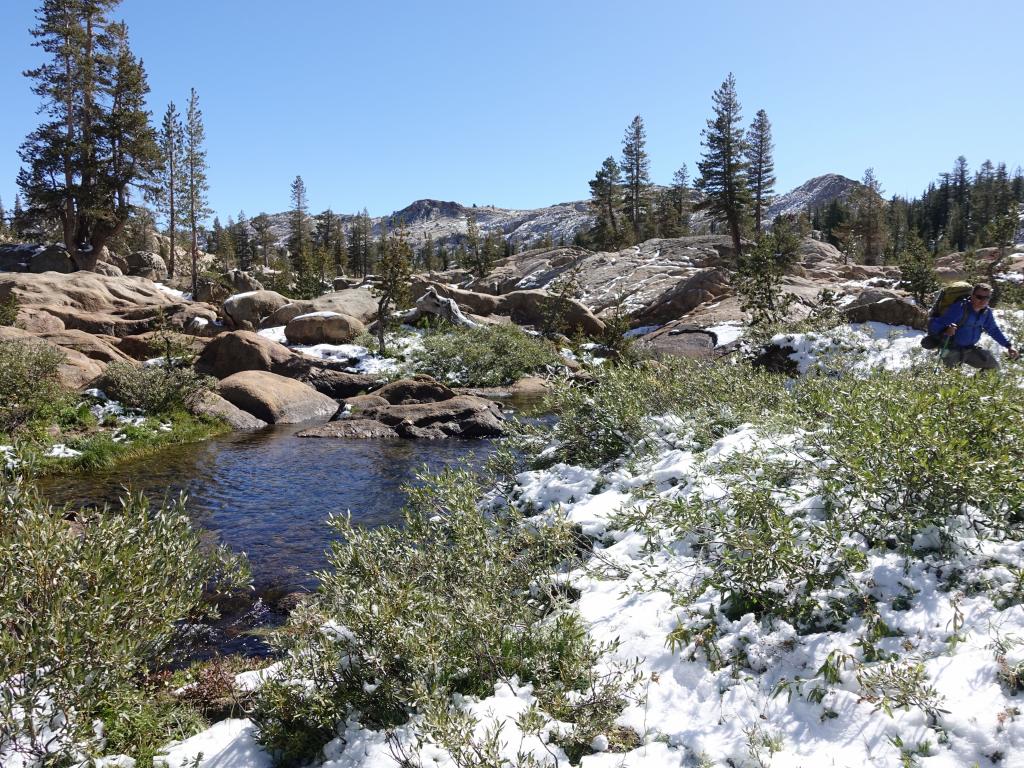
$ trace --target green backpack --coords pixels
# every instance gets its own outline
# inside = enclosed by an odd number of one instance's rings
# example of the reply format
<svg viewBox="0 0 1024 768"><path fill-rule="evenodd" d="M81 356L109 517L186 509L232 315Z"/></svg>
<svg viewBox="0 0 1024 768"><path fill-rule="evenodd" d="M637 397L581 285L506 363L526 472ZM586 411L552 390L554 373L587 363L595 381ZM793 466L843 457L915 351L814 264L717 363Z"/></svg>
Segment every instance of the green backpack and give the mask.
<svg viewBox="0 0 1024 768"><path fill-rule="evenodd" d="M939 293L929 313L929 320L940 316L951 306L956 302L968 297L973 292L973 285L965 281L956 281L942 288ZM944 341L942 337L927 333L921 340L921 346L925 349L930 350L937 349L942 346ZM966 318L968 309L966 308L959 324L962 325Z"/></svg>

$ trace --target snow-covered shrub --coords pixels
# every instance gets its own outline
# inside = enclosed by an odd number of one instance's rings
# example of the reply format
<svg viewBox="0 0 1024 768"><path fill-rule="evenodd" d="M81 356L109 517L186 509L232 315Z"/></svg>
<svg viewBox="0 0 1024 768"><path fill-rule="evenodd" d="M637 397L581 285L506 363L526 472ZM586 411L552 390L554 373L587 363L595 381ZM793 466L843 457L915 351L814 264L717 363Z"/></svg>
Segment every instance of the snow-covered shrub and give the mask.
<svg viewBox="0 0 1024 768"><path fill-rule="evenodd" d="M756 415L784 412L789 399L782 379L756 370L747 365L726 365L692 360L674 359L637 365L609 366L594 370L594 382L582 384L565 381L556 386L550 401L561 418L554 428L555 451L544 453L545 459L587 466L599 466L625 455L639 456L656 445L658 437L650 419L668 414L674 415L692 440L704 446Z"/></svg>
<svg viewBox="0 0 1024 768"><path fill-rule="evenodd" d="M380 728L404 723L415 713L433 713L423 724L435 739L443 740L447 732L442 725L453 694L490 695L497 681L515 678L534 685L534 694L548 717L572 724L561 737L567 749L588 746L595 736L610 729L630 687L629 678L593 669L605 649L594 645L554 577L556 565L577 559L580 545L571 528L563 523L537 529L509 506L485 511L476 505L481 489L470 473L448 470L411 494L402 527L361 528L342 516L331 521L341 540L332 547L331 570L319 575L323 586L313 601L296 614L279 639L287 655L282 679L266 684L259 693L255 713L262 743L284 764L303 764L336 734L336 724L356 712L363 726Z"/></svg>
<svg viewBox="0 0 1024 768"><path fill-rule="evenodd" d="M429 374L443 382L465 386L498 386L510 384L528 374L544 371L549 367L561 366L562 361L554 345L545 339L529 335L513 325L497 325L474 328L445 327L428 333L423 337L422 346L414 352L414 366L417 371Z"/></svg>
<svg viewBox="0 0 1024 768"><path fill-rule="evenodd" d="M21 477L0 477L0 663L0 765L17 754L41 764L59 763L57 755L89 754L100 739L94 721L122 715L124 701L139 702L139 691L148 673L167 660L174 648L179 621L204 612L203 591L233 588L246 582L245 562L221 549L211 551L192 528L180 501L152 510L143 496L124 498L120 509L78 513L72 524L65 510L47 505Z"/></svg>
<svg viewBox="0 0 1024 768"><path fill-rule="evenodd" d="M998 376L919 371L896 373L880 371L866 378L847 377L805 382L798 394L801 410L822 425L812 439L828 465L825 489L834 515L847 530L862 534L869 545L911 546L916 535L933 526L946 541L950 535L949 523L961 518L979 534L1004 531L1011 525L1019 525L1024 507L1024 424L1020 417L1020 390Z"/></svg>
<svg viewBox="0 0 1024 768"><path fill-rule="evenodd" d="M59 369L65 359L62 353L46 345L13 341L0 341L0 434L10 434L32 422L46 419L57 414L68 401L70 395L59 382Z"/></svg>

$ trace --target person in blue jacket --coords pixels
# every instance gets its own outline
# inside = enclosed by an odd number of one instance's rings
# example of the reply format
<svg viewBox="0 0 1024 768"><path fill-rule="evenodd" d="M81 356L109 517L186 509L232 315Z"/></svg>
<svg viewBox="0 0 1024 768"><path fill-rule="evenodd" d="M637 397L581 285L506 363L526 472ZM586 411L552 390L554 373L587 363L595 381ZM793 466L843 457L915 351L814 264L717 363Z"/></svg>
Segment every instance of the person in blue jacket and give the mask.
<svg viewBox="0 0 1024 768"><path fill-rule="evenodd" d="M999 368L999 363L991 352L976 346L983 331L993 338L999 345L1005 348L1010 359L1016 359L1020 354L1006 338L1000 329L989 306L992 290L988 283L979 283L974 286L970 296L954 303L941 315L929 321L929 331L932 335L949 337L941 354L944 365L950 368L965 364L978 369L995 370Z"/></svg>

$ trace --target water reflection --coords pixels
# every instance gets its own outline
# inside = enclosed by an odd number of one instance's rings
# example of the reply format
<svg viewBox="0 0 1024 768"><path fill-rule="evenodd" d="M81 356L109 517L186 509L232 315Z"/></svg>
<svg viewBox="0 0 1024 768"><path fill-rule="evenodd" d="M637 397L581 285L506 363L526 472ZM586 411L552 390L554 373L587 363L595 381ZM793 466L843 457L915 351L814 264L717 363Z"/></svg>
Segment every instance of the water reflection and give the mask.
<svg viewBox="0 0 1024 768"><path fill-rule="evenodd" d="M255 434L232 434L191 445L177 446L148 459L121 466L114 471L44 479L40 489L54 502L79 506L115 503L127 487L158 500L184 491L188 496L187 511L197 525L214 533L226 546L249 555L256 587L314 588L313 572L324 567L331 533L325 523L328 515L350 511L354 519L369 526L398 522L405 496L400 487L413 482L425 465L431 472L456 465L480 466L493 449L492 440L442 440L438 441L313 439L294 437L301 427L273 427Z"/></svg>

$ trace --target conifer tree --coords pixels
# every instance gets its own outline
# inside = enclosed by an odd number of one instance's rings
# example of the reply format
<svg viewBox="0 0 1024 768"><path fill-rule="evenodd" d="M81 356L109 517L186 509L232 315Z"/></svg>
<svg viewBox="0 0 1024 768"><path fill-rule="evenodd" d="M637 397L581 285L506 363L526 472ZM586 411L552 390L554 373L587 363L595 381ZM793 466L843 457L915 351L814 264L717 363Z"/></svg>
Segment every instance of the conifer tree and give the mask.
<svg viewBox="0 0 1024 768"><path fill-rule="evenodd" d="M649 204L650 191L649 162L645 147L646 139L644 124L642 118L637 114L626 131L622 143L622 160L620 168L624 178L624 193L623 208L633 230L633 243L639 242L644 238L643 223Z"/></svg>
<svg viewBox="0 0 1024 768"><path fill-rule="evenodd" d="M897 258L901 273L901 285L914 296L919 305L925 306L930 295L940 287L935 276L935 256L929 252L924 243L916 233L911 233L907 239L906 247L899 252Z"/></svg>
<svg viewBox="0 0 1024 768"><path fill-rule="evenodd" d="M348 259L349 267L363 278L370 272L372 227L367 210L364 208L362 212L355 216L348 233Z"/></svg>
<svg viewBox="0 0 1024 768"><path fill-rule="evenodd" d="M196 294L198 274L199 231L202 223L210 213L207 196L208 192L206 153L204 146L205 132L196 90L192 87L187 110L185 128L185 149L184 160L186 179L186 215L191 237L190 247L192 292Z"/></svg>
<svg viewBox="0 0 1024 768"><path fill-rule="evenodd" d="M400 309L408 305L411 285L412 265L413 253L403 224L401 225L394 236L389 236L386 221L382 221L376 273L378 279L372 290L378 300L377 327L379 353L382 357L385 353L385 332L392 322L391 313L393 309Z"/></svg>
<svg viewBox="0 0 1024 768"><path fill-rule="evenodd" d="M488 273L493 265L493 254L491 249L482 247L475 211L469 210L467 214L467 225L465 240L464 256L461 265L477 277L483 277Z"/></svg>
<svg viewBox="0 0 1024 768"><path fill-rule="evenodd" d="M683 163L680 168L675 171L669 191L674 206L675 206L680 235L690 234L690 212L692 204L692 192L687 165Z"/></svg>
<svg viewBox="0 0 1024 768"><path fill-rule="evenodd" d="M158 144L162 161L158 173L159 190L155 200L163 218L170 246L167 260L168 274L171 278L175 275L177 250L176 235L184 223L183 209L180 203L180 198L186 185L186 178L184 162L184 149L185 135L180 116L172 100L166 109L158 136Z"/></svg>
<svg viewBox="0 0 1024 768"><path fill-rule="evenodd" d="M613 157L607 157L589 184L591 191L590 205L596 217L595 234L597 247L612 249L621 243L620 229L617 222L616 213L621 204L621 170Z"/></svg>
<svg viewBox="0 0 1024 768"><path fill-rule="evenodd" d="M419 251L419 267L426 271L432 270L433 261L435 250L435 246L433 238L428 232Z"/></svg>
<svg viewBox="0 0 1024 768"><path fill-rule="evenodd" d="M701 175L696 185L705 195L705 199L696 207L708 210L713 217L726 222L738 258L742 251L741 237L750 206L750 196L748 184L748 164L745 157L745 144L741 121L741 109L736 92L734 76L730 73L713 95L714 118L707 121L707 126L702 132L703 154L697 165Z"/></svg>
<svg viewBox="0 0 1024 768"><path fill-rule="evenodd" d="M260 249L260 253L264 267L269 266L269 251L273 241L271 230L271 222L269 217L264 211L251 219L251 225L255 234L256 239L256 243Z"/></svg>
<svg viewBox="0 0 1024 768"><path fill-rule="evenodd" d="M10 231L8 227L6 211L3 205L2 199L0 199L0 242L6 242L10 236Z"/></svg>
<svg viewBox="0 0 1024 768"><path fill-rule="evenodd" d="M747 160L749 167L749 185L753 204L754 226L755 235L762 231L763 214L766 208L770 205L774 191L775 182L773 152L774 148L771 132L771 126L764 109L758 111L746 134Z"/></svg>
<svg viewBox="0 0 1024 768"><path fill-rule="evenodd" d="M143 67L130 51L126 26L107 19L118 0L45 0L37 10L37 24L31 31L36 43L47 55L47 62L25 74L34 81L33 92L41 98L44 122L27 136L19 151L23 165L17 179L33 219L58 221L64 243L79 269L94 269L102 248L122 231L133 209L130 190L148 186L160 162L156 140L144 102L148 87Z"/></svg>
<svg viewBox="0 0 1024 768"><path fill-rule="evenodd" d="M250 230L250 223L244 211L240 210L235 224L230 233L234 246L238 268L247 272L251 267L254 251Z"/></svg>
<svg viewBox="0 0 1024 768"><path fill-rule="evenodd" d="M885 202L881 195L882 191L881 186L874 174L873 168L867 168L860 186L856 187L851 194L851 205L854 209L854 218L850 228L854 239L854 250L863 262L868 265L880 264L886 241L885 212Z"/></svg>
<svg viewBox="0 0 1024 768"><path fill-rule="evenodd" d="M307 267L306 263L310 242L310 227L308 219L308 199L305 185L301 176L297 175L291 185L290 192L292 205L289 215L289 234L288 245L293 269L301 274Z"/></svg>

